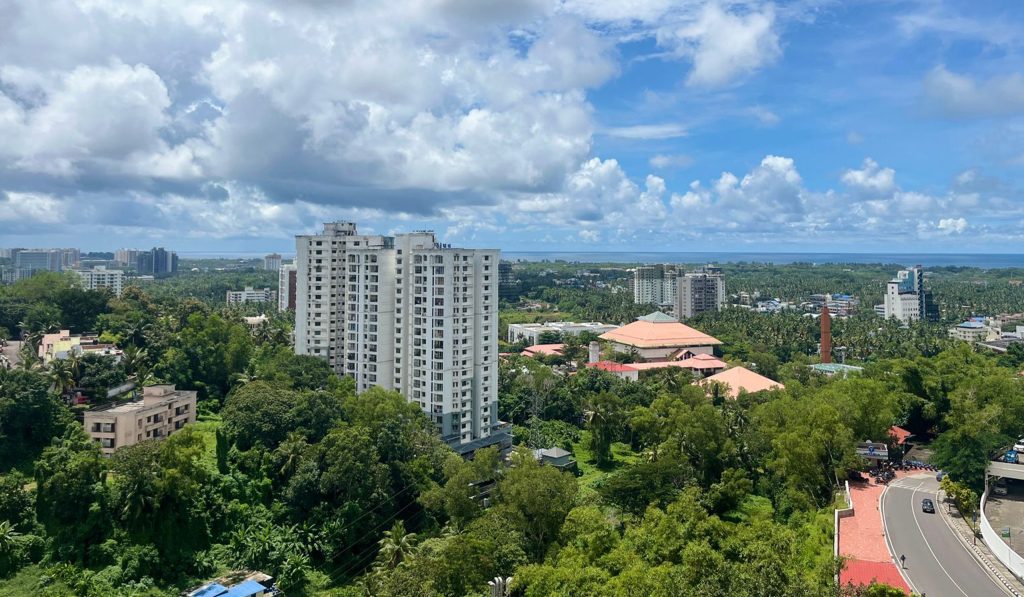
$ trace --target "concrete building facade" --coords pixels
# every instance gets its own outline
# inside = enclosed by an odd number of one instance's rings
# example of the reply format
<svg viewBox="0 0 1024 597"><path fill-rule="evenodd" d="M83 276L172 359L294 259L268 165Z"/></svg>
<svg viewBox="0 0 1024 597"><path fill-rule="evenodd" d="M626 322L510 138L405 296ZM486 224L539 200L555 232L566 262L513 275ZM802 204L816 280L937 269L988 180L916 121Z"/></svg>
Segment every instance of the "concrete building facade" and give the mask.
<svg viewBox="0 0 1024 597"><path fill-rule="evenodd" d="M675 303L677 278L679 274L679 266L668 264L657 264L637 267L634 271L633 286L635 304L646 304L665 305Z"/></svg>
<svg viewBox="0 0 1024 597"><path fill-rule="evenodd" d="M242 290L230 290L226 292L226 301L228 305L247 303L262 303L269 302L273 303L277 301L277 291L268 288L258 289L251 287L246 287Z"/></svg>
<svg viewBox="0 0 1024 597"><path fill-rule="evenodd" d="M105 266L97 266L88 270L75 270L81 280L83 288L94 290L101 288L109 288L118 298L122 292L124 273L122 270L107 269Z"/></svg>
<svg viewBox="0 0 1024 597"><path fill-rule="evenodd" d="M263 269L268 270L277 271L281 269L282 263L282 255L275 253L267 255L263 258Z"/></svg>
<svg viewBox="0 0 1024 597"><path fill-rule="evenodd" d="M598 335L618 328L620 326L604 324L599 322L586 322L582 323L570 322L548 322L542 323L509 324L507 331L507 340L510 344L526 340L530 345L540 344L540 337L547 332L557 333L563 337L571 335L578 336L586 331Z"/></svg>
<svg viewBox="0 0 1024 597"><path fill-rule="evenodd" d="M438 242L432 232L417 232L395 236L359 235L353 222L326 223L322 234L297 236L295 352L325 358L336 372L353 377L359 392L375 386L398 391L428 414L444 440L458 450L467 451L508 440L497 418L498 250L456 248Z"/></svg>
<svg viewBox="0 0 1024 597"><path fill-rule="evenodd" d="M279 311L291 310L294 311L296 307L296 284L297 272L295 263L282 264L279 270L277 298L278 296L278 307Z"/></svg>
<svg viewBox="0 0 1024 597"><path fill-rule="evenodd" d="M169 436L186 425L196 420L196 391L177 390L174 385L158 385L144 388L142 397L131 402L110 404L84 412L84 426L86 433L98 443L104 455L109 456L118 448L150 439L159 439Z"/></svg>
<svg viewBox="0 0 1024 597"><path fill-rule="evenodd" d="M698 271L687 273L679 277L676 284L675 309L676 316L680 318L688 318L703 312L720 310L726 299L724 277L720 268L707 266Z"/></svg>
<svg viewBox="0 0 1024 597"><path fill-rule="evenodd" d="M939 313L932 299L931 293L924 287L924 269L919 265L909 269L898 271L896 277L887 283L883 306L883 312L886 319L894 318L905 324L923 319L927 321L937 321Z"/></svg>

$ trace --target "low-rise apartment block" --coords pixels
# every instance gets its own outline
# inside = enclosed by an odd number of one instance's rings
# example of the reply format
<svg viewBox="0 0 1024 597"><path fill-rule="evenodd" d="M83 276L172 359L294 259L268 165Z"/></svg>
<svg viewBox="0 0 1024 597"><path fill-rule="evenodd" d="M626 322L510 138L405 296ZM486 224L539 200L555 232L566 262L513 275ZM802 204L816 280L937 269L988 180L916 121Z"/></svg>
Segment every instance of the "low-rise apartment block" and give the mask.
<svg viewBox="0 0 1024 597"><path fill-rule="evenodd" d="M620 326L593 322L578 323L574 322L548 322L546 323L535 323L509 324L507 332L507 342L514 343L526 340L531 345L541 344L541 336L550 333L556 333L562 338L569 336L578 336L584 332L588 332L599 335L616 329Z"/></svg>
<svg viewBox="0 0 1024 597"><path fill-rule="evenodd" d="M124 273L122 270L112 269L108 269L104 266L97 266L90 269L75 270L81 280L82 287L89 290L96 290L102 288L109 288L116 296L120 297L122 292Z"/></svg>
<svg viewBox="0 0 1024 597"><path fill-rule="evenodd" d="M141 398L129 402L109 404L86 411L84 415L84 426L86 433L98 443L104 455L110 455L118 448L147 440L167 437L187 424L196 421L197 391L177 390L173 384L145 387Z"/></svg>
<svg viewBox="0 0 1024 597"><path fill-rule="evenodd" d="M247 303L262 303L269 302L273 303L277 301L277 292L269 288L255 289L252 287L246 287L242 290L230 290L226 292L226 301L228 305Z"/></svg>

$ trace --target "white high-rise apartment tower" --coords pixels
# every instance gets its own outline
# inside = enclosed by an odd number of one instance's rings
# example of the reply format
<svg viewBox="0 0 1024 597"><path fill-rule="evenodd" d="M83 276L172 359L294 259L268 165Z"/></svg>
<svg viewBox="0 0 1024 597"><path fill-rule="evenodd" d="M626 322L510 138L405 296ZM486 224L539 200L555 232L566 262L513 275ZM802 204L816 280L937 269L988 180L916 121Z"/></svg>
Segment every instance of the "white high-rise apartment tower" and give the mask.
<svg viewBox="0 0 1024 597"><path fill-rule="evenodd" d="M634 271L634 303L639 304L650 304L661 305L674 303L676 296L676 285L678 273L677 266L669 264L656 264L637 267Z"/></svg>
<svg viewBox="0 0 1024 597"><path fill-rule="evenodd" d="M725 302L725 289L724 278L720 268L708 265L695 272L687 273L678 278L675 305L676 316L681 319L691 317L699 313L719 310Z"/></svg>
<svg viewBox="0 0 1024 597"><path fill-rule="evenodd" d="M322 234L296 237L296 301L295 352L325 358L336 372L354 377L358 392L377 386L398 391L426 411L446 442L463 452L508 440L497 419L498 250L462 249L439 243L432 232L417 232L395 236L359 235L353 222L326 223Z"/></svg>

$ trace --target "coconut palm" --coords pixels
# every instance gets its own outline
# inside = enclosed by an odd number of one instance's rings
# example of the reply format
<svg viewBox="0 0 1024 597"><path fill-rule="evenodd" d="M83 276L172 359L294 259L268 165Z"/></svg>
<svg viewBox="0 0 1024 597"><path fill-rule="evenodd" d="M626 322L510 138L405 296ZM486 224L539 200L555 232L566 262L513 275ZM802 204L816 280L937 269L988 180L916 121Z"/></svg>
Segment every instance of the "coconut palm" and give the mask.
<svg viewBox="0 0 1024 597"><path fill-rule="evenodd" d="M128 375L135 375L140 369L145 367L148 361L148 354L146 350L139 348L134 344L130 344L124 349L121 362L125 370Z"/></svg>
<svg viewBox="0 0 1024 597"><path fill-rule="evenodd" d="M55 390L62 396L68 395L75 388L75 379L70 367L66 360L56 359L49 364L49 376Z"/></svg>
<svg viewBox="0 0 1024 597"><path fill-rule="evenodd" d="M399 520L395 522L391 530L384 532L384 536L378 543L380 547L374 567L377 571L393 570L404 561L414 556L416 548L417 535L413 533L407 533L403 522Z"/></svg>
<svg viewBox="0 0 1024 597"><path fill-rule="evenodd" d="M5 520L0 522L0 562L11 561L18 547L19 538L21 534L15 531L13 524Z"/></svg>

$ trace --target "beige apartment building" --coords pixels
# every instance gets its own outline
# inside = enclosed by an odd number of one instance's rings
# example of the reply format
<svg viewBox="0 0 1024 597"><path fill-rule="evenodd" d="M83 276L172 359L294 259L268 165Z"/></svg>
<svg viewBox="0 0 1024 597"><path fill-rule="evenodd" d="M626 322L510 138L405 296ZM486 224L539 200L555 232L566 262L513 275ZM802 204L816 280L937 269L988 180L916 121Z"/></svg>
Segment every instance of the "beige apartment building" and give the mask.
<svg viewBox="0 0 1024 597"><path fill-rule="evenodd" d="M104 455L110 455L118 448L147 440L167 437L187 424L196 421L196 408L197 392L176 389L173 384L144 387L142 398L129 402L106 405L89 410L84 414L84 427L88 435L98 442Z"/></svg>

